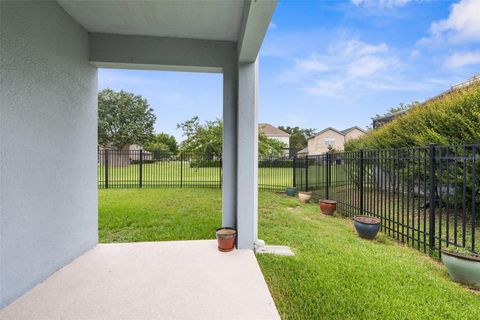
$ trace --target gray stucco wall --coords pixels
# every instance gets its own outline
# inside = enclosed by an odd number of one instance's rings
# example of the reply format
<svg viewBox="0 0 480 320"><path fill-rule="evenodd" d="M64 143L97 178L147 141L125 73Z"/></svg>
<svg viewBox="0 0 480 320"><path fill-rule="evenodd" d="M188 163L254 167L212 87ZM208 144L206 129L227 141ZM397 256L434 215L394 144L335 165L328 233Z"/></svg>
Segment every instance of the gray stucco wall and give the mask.
<svg viewBox="0 0 480 320"><path fill-rule="evenodd" d="M0 82L0 248L0 307L8 304L67 263L95 245L97 241L97 198L96 175L97 107L97 71L88 61L88 34L55 2L1 2Z"/></svg>

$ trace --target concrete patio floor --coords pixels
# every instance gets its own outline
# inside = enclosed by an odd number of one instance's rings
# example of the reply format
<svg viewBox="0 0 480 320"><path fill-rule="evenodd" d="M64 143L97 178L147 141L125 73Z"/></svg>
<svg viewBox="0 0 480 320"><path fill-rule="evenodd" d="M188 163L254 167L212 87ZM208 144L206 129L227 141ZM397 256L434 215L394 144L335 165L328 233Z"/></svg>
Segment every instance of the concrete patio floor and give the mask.
<svg viewBox="0 0 480 320"><path fill-rule="evenodd" d="M74 261L55 273L15 302L0 311L0 319L181 319L279 319L279 315L252 250L236 250L230 253L222 253L216 250L216 241L212 240L194 241L152 242L112 244L100 244Z"/></svg>

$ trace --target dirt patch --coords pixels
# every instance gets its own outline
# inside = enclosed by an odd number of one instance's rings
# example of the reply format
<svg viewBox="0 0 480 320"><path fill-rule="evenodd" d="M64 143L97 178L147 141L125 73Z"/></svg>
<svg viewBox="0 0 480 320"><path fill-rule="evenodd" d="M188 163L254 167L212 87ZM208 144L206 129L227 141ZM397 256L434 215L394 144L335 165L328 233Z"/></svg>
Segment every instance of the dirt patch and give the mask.
<svg viewBox="0 0 480 320"><path fill-rule="evenodd" d="M287 210L289 210L291 212L299 212L301 209L301 207L297 206L293 207L289 206L288 208L287 206Z"/></svg>
<svg viewBox="0 0 480 320"><path fill-rule="evenodd" d="M472 292L472 293L480 296L480 289L475 289L467 287L465 287L466 290Z"/></svg>
<svg viewBox="0 0 480 320"><path fill-rule="evenodd" d="M366 224L379 224L380 222L381 221L377 218L368 216L357 216L353 219L356 221Z"/></svg>
<svg viewBox="0 0 480 320"><path fill-rule="evenodd" d="M286 198L290 196L287 196L286 192L274 192L274 194L282 198Z"/></svg>

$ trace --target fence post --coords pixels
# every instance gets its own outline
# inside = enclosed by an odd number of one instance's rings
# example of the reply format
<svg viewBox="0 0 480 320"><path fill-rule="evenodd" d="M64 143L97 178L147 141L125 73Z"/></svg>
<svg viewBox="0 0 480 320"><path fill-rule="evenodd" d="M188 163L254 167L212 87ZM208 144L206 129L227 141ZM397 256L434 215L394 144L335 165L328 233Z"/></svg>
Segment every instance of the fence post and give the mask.
<svg viewBox="0 0 480 320"><path fill-rule="evenodd" d="M305 191L308 192L308 176L309 162L308 155L306 155L305 158L306 163L305 178Z"/></svg>
<svg viewBox="0 0 480 320"><path fill-rule="evenodd" d="M360 196L360 214L364 215L364 151L362 148L359 152L359 158L360 156L359 163L359 178Z"/></svg>
<svg viewBox="0 0 480 320"><path fill-rule="evenodd" d="M221 189L223 185L223 177L222 173L223 167L223 157L221 157L219 161L220 162L219 173L219 185Z"/></svg>
<svg viewBox="0 0 480 320"><path fill-rule="evenodd" d="M326 199L329 199L329 194L330 176L330 154L328 151L326 154L326 190Z"/></svg>
<svg viewBox="0 0 480 320"><path fill-rule="evenodd" d="M142 188L143 186L143 158L144 152L143 154L143 149L140 150L139 165L139 187Z"/></svg>
<svg viewBox="0 0 480 320"><path fill-rule="evenodd" d="M109 183L109 174L108 170L109 164L109 151L108 149L104 149L104 154L105 172L105 188L108 189Z"/></svg>
<svg viewBox="0 0 480 320"><path fill-rule="evenodd" d="M293 182L292 186L295 187L296 187L296 161L297 157L296 154L293 158L293 164L292 162L293 172Z"/></svg>
<svg viewBox="0 0 480 320"><path fill-rule="evenodd" d="M429 244L430 254L432 254L434 250L435 246L435 204L436 182L436 176L435 153L435 144L430 144L429 151L429 184L430 188L429 189Z"/></svg>
<svg viewBox="0 0 480 320"><path fill-rule="evenodd" d="M181 153L180 156L180 160L181 164L180 169L180 188L184 187L183 186L183 153Z"/></svg>

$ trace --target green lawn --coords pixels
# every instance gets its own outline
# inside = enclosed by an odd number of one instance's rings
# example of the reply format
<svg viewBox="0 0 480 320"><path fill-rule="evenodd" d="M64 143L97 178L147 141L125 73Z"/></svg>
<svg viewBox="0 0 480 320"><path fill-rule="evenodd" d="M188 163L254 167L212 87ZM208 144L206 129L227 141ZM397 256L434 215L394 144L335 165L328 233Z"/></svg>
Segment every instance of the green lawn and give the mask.
<svg viewBox="0 0 480 320"><path fill-rule="evenodd" d="M125 242L148 241L206 239L215 238L215 229L221 225L221 191L216 189L166 189L119 189L99 190L99 242Z"/></svg>
<svg viewBox="0 0 480 320"><path fill-rule="evenodd" d="M220 187L221 183L221 171L219 167L208 167L192 168L188 161L160 161L153 163L147 163L142 165L142 178L144 187L180 187L180 183L184 187L197 187L201 186L210 187ZM269 167L260 167L258 170L258 184L261 189L276 190L284 190L285 187L293 184L293 168ZM140 182L140 166L137 164L122 166L116 166L110 165L108 168L108 179L110 188L121 187L138 187ZM323 185L324 181L325 167L311 165L308 170L308 182L310 187L314 187L316 184ZM105 166L102 165L98 167L98 184L99 188L105 188ZM300 186L306 183L305 175L306 173L305 167L297 170L297 184ZM332 178L337 170L336 166L332 166ZM344 176L343 170L338 170L339 175Z"/></svg>
<svg viewBox="0 0 480 320"><path fill-rule="evenodd" d="M270 192L259 192L259 234L267 243L289 245L296 253L296 257L286 257L259 255L258 260L282 318L289 319L480 319L480 296L450 281L445 268L438 262L410 248L405 247L381 235L377 241L372 242L360 239L355 234L351 221L340 217L326 217L319 214L316 205L301 205L293 198L285 198ZM221 192L217 189L131 189L127 190L99 190L99 233L101 242L152 241L183 239L205 239L214 237L214 231L221 221Z"/></svg>

